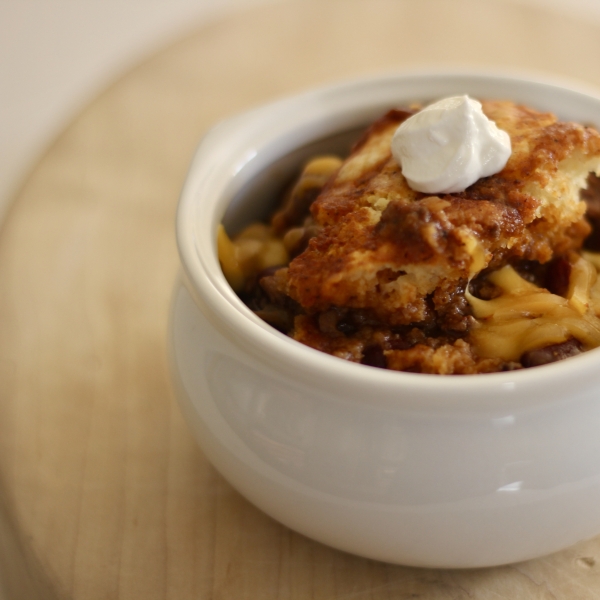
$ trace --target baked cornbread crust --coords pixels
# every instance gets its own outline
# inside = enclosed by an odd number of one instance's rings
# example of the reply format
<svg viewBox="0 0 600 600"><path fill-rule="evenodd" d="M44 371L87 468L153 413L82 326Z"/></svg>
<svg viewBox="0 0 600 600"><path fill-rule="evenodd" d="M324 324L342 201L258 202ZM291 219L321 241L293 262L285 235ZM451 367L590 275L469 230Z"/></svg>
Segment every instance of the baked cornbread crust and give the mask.
<svg viewBox="0 0 600 600"><path fill-rule="evenodd" d="M394 327L436 320L443 330L466 330L468 311L460 308L466 283L479 272L523 260L547 263L554 257L579 249L591 229L584 217L586 206L579 196L589 172L600 172L600 136L595 130L573 123L558 122L555 116L506 101L482 101L483 112L510 135L513 151L505 168L496 175L484 178L460 193L435 196L416 192L409 188L390 150L391 137L400 123L413 113L395 109L373 124L311 206L312 217L319 229L306 250L290 262L288 270L278 276L280 290L297 302L309 315L340 307L365 310L376 320ZM300 323L294 337L307 337Z"/></svg>

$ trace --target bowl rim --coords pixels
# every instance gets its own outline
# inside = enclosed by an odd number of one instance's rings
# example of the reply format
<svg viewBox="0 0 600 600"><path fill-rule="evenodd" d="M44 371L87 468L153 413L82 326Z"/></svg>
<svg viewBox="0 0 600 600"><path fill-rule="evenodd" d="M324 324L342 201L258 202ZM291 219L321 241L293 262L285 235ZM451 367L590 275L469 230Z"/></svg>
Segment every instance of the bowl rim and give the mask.
<svg viewBox="0 0 600 600"><path fill-rule="evenodd" d="M450 377L430 374L418 374L378 369L339 359L304 345L273 329L248 309L227 283L219 265L216 247L216 226L221 220L228 205L243 185L282 154L282 149L289 151L328 133L340 132L343 127L365 118L368 113L383 114L382 105L389 106L390 93L400 85L427 90L463 85L472 90L490 86L522 89L541 98L560 97L565 101L577 99L595 112L600 126L600 92L588 86L555 78L497 72L492 74L473 70L448 70L444 69L392 72L347 80L287 97L229 118L210 129L198 146L187 175L177 208L176 235L181 264L196 303L213 324L233 343L258 359L277 367L282 378L290 377L297 382L306 381L332 393L363 391L365 398L394 397L398 403L412 404L415 397L422 409L453 405L466 408L505 409L513 402L528 407L564 400L575 391L584 391L596 384L594 374L600 367L600 350L586 352L571 359L519 371ZM545 394L538 393L541 385Z"/></svg>

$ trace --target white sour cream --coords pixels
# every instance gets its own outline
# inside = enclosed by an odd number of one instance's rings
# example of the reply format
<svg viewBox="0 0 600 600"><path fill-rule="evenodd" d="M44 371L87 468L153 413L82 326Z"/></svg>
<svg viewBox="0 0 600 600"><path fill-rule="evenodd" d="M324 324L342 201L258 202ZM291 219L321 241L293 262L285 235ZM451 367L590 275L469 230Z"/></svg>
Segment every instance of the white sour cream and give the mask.
<svg viewBox="0 0 600 600"><path fill-rule="evenodd" d="M392 154L401 167L404 176L412 189L431 194L460 192L479 179L499 172L504 168L511 153L510 137L483 113L481 103L465 95L444 99L428 106L402 123L395 132L391 144Z"/></svg>

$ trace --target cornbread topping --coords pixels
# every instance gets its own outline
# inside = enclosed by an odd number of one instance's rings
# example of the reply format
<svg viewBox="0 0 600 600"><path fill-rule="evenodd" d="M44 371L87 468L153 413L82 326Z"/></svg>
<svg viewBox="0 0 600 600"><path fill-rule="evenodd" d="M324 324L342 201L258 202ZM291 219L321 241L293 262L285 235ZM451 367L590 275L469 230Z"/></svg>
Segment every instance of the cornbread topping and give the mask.
<svg viewBox="0 0 600 600"><path fill-rule="evenodd" d="M222 227L219 232L219 253L224 273L245 303L268 323L308 346L350 361L394 370L443 374L471 374L525 368L556 361L600 346L600 254L600 136L596 130L575 123L561 122L555 116L507 101L481 100L481 114L509 138L511 151L504 166L493 165L484 142L477 142L480 164L489 166L471 183L436 191L419 191L411 185L393 153L393 139L401 126L431 110L392 110L371 125L346 158L319 157L309 162L282 199L269 224L254 224L231 239ZM450 113L435 116L454 150L447 164L461 163L456 154L473 157L475 149L457 149L464 122L476 121L471 99L451 99ZM430 180L439 179L441 161L435 158Z"/></svg>
<svg viewBox="0 0 600 600"><path fill-rule="evenodd" d="M505 165L511 153L511 144L509 135L497 127L482 111L481 104L465 95L443 99L426 107L400 124L393 136L391 144L392 154L402 169L402 173L412 190L431 194L461 192L479 179L499 172Z"/></svg>

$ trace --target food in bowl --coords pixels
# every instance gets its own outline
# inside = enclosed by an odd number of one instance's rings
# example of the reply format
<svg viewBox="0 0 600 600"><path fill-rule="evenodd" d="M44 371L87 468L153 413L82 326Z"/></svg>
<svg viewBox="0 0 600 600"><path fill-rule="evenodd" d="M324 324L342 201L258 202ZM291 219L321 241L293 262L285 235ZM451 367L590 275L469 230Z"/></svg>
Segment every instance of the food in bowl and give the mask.
<svg viewBox="0 0 600 600"><path fill-rule="evenodd" d="M594 128L558 120L555 115L508 101L482 100L482 114L510 140L509 150L496 172L486 173L465 187L436 176L433 188L412 182L392 146L397 132L428 110L421 107L391 110L369 127L346 158L325 155L310 160L279 203L268 224L253 223L231 240L222 226L218 233L219 255L225 276L247 305L262 318L297 341L345 360L400 371L443 374L476 374L528 368L571 357L600 345L600 281L597 277L600 194L600 135ZM460 98L453 105L460 117L452 117L446 129L426 130L421 139L441 138L433 145L447 149L460 129L472 127L471 104ZM491 150L484 148L479 163L489 163ZM433 118L436 124L448 111L445 107ZM459 155L454 170L469 162ZM467 131L462 142L473 145ZM425 148L425 161L432 154Z"/></svg>

